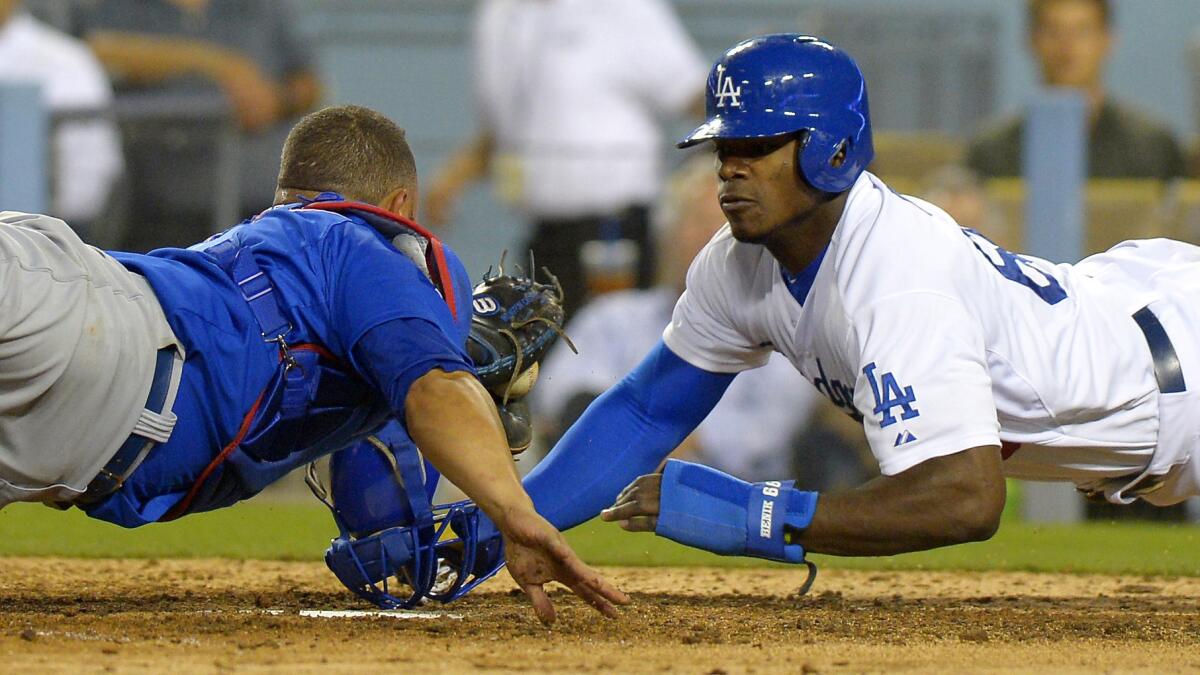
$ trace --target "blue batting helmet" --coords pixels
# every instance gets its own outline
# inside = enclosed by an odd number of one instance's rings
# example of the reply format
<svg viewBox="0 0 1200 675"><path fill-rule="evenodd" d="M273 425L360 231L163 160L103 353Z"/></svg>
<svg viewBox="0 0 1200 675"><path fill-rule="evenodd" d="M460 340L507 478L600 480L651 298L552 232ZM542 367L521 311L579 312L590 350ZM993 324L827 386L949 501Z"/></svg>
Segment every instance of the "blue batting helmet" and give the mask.
<svg viewBox="0 0 1200 675"><path fill-rule="evenodd" d="M682 149L710 139L764 138L807 131L798 159L799 168L810 185L825 192L838 193L849 189L874 156L865 79L854 60L845 52L817 38L796 34L773 34L745 40L725 52L713 67L706 85L706 121L678 144ZM846 157L839 163L834 159L844 148Z"/></svg>
<svg viewBox="0 0 1200 675"><path fill-rule="evenodd" d="M308 482L316 495L331 509L340 531L325 553L325 562L338 579L355 594L383 609L411 608L427 598L444 602L457 599L500 570L504 563L502 539L491 521L470 501L435 506L431 500L440 475L424 461L402 427L393 422L373 437L334 454L330 466L331 487L327 494L310 467Z"/></svg>

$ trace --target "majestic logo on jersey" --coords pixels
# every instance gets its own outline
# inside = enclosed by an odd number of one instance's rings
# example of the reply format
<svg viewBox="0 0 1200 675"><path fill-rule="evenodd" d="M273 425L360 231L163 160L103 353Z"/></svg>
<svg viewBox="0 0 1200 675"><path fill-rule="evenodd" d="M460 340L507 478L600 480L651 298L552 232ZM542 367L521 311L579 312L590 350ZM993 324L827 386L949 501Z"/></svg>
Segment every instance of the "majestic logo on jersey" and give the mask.
<svg viewBox="0 0 1200 675"><path fill-rule="evenodd" d="M741 107L741 103L740 99L742 95L740 86L735 86L732 77L725 74L725 67L722 65L717 65L717 97L718 101L715 107L722 108L726 107L726 99L730 99L729 106L735 108Z"/></svg>
<svg viewBox="0 0 1200 675"><path fill-rule="evenodd" d="M475 314L481 316L489 316L499 311L500 307L496 299L488 295L480 295L473 298L473 309Z"/></svg>
<svg viewBox="0 0 1200 675"><path fill-rule="evenodd" d="M912 406L917 400L912 386L901 387L891 372L884 373L877 378L875 374L877 367L873 361L863 368L863 373L871 387L875 405L873 409L874 414L881 415L880 424L881 428L885 428L897 422L897 418L892 414L892 409L897 407L901 408L900 419L908 420L920 416L919 410ZM898 441L908 442L908 439L898 438ZM905 434L911 435L906 430Z"/></svg>
<svg viewBox="0 0 1200 675"><path fill-rule="evenodd" d="M853 388L836 379L830 378L826 375L820 359L816 359L818 377L811 380L818 391L829 398L832 403L837 406L857 421L862 421L862 416L854 406L854 392Z"/></svg>
<svg viewBox="0 0 1200 675"><path fill-rule="evenodd" d="M902 445L918 440L910 431L906 430L905 431L898 433L893 447L898 447Z"/></svg>

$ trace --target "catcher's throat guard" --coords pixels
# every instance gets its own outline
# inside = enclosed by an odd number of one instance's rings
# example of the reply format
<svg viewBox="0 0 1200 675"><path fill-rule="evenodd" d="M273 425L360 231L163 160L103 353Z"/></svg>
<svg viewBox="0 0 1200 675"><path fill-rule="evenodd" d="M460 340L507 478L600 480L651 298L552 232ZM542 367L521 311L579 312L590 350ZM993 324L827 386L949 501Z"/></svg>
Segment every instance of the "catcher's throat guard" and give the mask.
<svg viewBox="0 0 1200 675"><path fill-rule="evenodd" d="M330 490L326 491L310 464L307 481L314 494L331 510L340 532L325 553L326 564L339 580L355 594L382 609L409 609L429 599L445 603L456 600L499 571L504 563L502 538L489 519L469 500L434 506L432 497L440 475L421 456L401 427L393 423L367 441L332 455Z"/></svg>

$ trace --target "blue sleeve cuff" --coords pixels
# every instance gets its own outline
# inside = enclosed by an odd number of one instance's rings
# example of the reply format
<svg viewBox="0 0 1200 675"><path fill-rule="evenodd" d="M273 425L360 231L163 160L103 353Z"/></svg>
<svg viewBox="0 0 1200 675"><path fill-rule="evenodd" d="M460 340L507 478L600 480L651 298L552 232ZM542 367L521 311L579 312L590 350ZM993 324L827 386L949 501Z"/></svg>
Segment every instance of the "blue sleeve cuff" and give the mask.
<svg viewBox="0 0 1200 675"><path fill-rule="evenodd" d="M656 534L686 545L724 555L745 555L783 562L796 563L804 562L805 550L794 538L812 523L819 493L795 490L792 481L772 481L749 483L706 466L677 460L669 460L663 472Z"/></svg>

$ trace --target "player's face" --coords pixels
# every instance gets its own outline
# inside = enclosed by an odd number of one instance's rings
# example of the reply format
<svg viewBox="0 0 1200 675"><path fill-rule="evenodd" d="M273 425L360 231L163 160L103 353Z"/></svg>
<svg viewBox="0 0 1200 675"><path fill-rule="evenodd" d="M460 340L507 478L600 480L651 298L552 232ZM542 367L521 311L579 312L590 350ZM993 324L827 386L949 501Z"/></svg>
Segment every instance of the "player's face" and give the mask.
<svg viewBox="0 0 1200 675"><path fill-rule="evenodd" d="M1049 85L1082 88L1091 88L1099 85L1102 79L1104 65L1112 46L1112 36L1105 24L1101 9L1093 2L1086 0L1060 0L1043 5L1032 36L1032 46L1041 68L1044 82Z"/></svg>
<svg viewBox="0 0 1200 675"><path fill-rule="evenodd" d="M720 206L729 222L733 236L740 241L751 243L763 243L781 226L801 219L819 203L820 194L801 179L796 165L797 141L794 136L759 139L718 139L713 143L719 182L718 195Z"/></svg>

